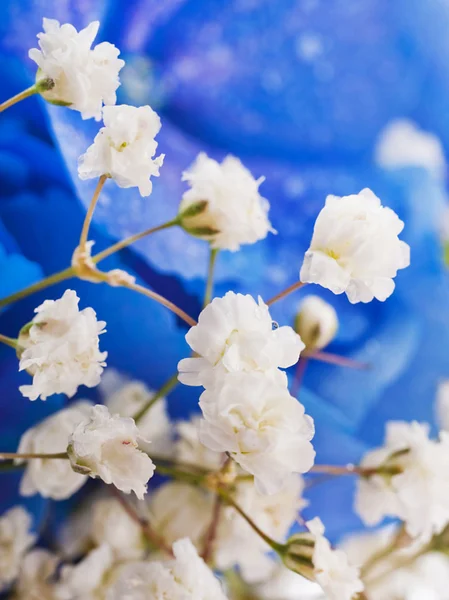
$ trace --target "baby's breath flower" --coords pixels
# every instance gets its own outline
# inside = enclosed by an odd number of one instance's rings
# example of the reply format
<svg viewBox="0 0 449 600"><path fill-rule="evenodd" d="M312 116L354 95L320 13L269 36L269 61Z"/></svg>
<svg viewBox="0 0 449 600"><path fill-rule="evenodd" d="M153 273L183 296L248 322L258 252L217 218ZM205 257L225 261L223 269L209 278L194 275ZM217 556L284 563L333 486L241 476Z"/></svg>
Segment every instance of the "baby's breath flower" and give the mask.
<svg viewBox="0 0 449 600"><path fill-rule="evenodd" d="M295 331L298 333L308 349L321 349L328 345L335 337L338 327L338 318L335 309L328 303L323 300L318 296L313 295L309 295L301 302L298 313L295 319Z"/></svg>
<svg viewBox="0 0 449 600"><path fill-rule="evenodd" d="M2 515L0 519L0 592L15 580L18 574L24 556L27 551L35 542L36 536L30 533L32 522L31 516L22 506L15 506Z"/></svg>

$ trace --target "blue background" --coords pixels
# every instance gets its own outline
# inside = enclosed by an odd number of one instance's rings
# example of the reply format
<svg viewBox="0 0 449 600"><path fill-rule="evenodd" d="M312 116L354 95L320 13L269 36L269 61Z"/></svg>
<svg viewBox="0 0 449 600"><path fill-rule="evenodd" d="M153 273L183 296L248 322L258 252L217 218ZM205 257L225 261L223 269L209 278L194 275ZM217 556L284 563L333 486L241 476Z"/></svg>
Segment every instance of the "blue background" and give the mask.
<svg viewBox="0 0 449 600"><path fill-rule="evenodd" d="M313 363L307 371L300 398L316 421L317 462L357 462L365 449L380 442L387 419L426 420L434 424L434 399L438 382L449 375L449 290L438 226L446 203L446 183L422 168L381 169L374 164L373 153L378 134L393 118L406 117L439 137L447 153L449 142L449 4L442 0L172 0L74 0L65 3L46 0L3 0L0 6L0 102L32 84L35 70L26 53L36 42L43 15L80 27L97 18L102 22L98 40L116 43L127 63L121 74L120 103L150 104L162 117L159 147L167 158L149 199L107 183L92 231L98 251L116 239L174 217L184 187L179 175L202 149L218 160L230 152L240 157L256 177L267 176L260 190L271 202L271 220L279 234L235 254L222 252L217 263L217 295L229 289L268 297L296 280L315 219L328 193L343 195L369 187L406 222L403 238L411 245L412 266L398 275L396 292L385 304L350 305L346 298L311 289L291 296L272 308L273 317L281 324L291 324L302 293L318 292L336 307L341 321L339 334L328 350L373 364L371 370L362 372ZM91 142L99 125L70 110L47 105L39 98L31 98L0 115L0 297L8 294L68 266L95 182L80 182L76 175L76 160ZM82 307L92 305L108 326L101 345L109 352L108 364L157 388L174 372L178 360L186 355L185 326L163 308L129 291L72 281L19 302L0 313L0 332L14 336L43 299L60 297L67 285L79 293ZM123 268L197 317L200 309L207 261L207 246L176 229L155 235L110 259L105 266ZM16 388L28 378L17 373L17 360L9 348L0 346L0 449L14 451L23 430L68 402L62 397L31 403ZM308 516L321 515L333 540L361 525L352 510L353 480L344 477L311 486ZM172 416L187 416L196 406L199 389L178 387L169 398ZM42 528L45 516L62 515L66 504L44 501L37 496L27 501ZM18 474L0 475L0 509L16 504ZM81 389L78 397L95 397L95 391Z"/></svg>

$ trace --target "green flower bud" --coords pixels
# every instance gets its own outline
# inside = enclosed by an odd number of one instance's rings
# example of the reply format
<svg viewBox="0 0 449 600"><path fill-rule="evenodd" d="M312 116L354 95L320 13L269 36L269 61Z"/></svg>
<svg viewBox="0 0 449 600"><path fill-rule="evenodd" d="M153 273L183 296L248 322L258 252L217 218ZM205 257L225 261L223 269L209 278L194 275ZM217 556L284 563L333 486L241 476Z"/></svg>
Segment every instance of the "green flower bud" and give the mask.
<svg viewBox="0 0 449 600"><path fill-rule="evenodd" d="M311 581L315 581L314 573L313 556L315 543L313 534L308 533L294 534L285 544L281 553L281 557L284 564L288 569L303 576Z"/></svg>

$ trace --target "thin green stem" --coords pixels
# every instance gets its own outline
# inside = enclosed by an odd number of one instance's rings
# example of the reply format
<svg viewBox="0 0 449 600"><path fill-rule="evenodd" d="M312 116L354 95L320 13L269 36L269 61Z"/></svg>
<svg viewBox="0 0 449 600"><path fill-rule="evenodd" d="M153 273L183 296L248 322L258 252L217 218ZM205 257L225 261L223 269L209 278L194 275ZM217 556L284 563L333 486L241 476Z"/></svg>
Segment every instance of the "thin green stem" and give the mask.
<svg viewBox="0 0 449 600"><path fill-rule="evenodd" d="M35 94L39 91L35 83L34 85L26 89L14 96L4 102L0 104L0 112L2 112L8 108L29 97Z"/></svg>
<svg viewBox="0 0 449 600"><path fill-rule="evenodd" d="M219 249L210 247L210 250L207 279L204 300L203 304L203 308L209 304L212 298L214 281L214 272Z"/></svg>
<svg viewBox="0 0 449 600"><path fill-rule="evenodd" d="M176 217L175 219L133 235L112 245L101 252L95 255L92 259L95 264L108 257L118 251L154 233L179 225L179 217Z"/></svg>
<svg viewBox="0 0 449 600"><path fill-rule="evenodd" d="M38 282L27 287L20 291L10 295L0 300L0 308L30 295L51 286L75 276L74 268L70 267L64 270L45 278Z"/></svg>
<svg viewBox="0 0 449 600"><path fill-rule="evenodd" d="M14 349L17 349L17 339L16 339L0 334L0 343L2 343Z"/></svg>
<svg viewBox="0 0 449 600"><path fill-rule="evenodd" d="M92 198L87 211L85 217L81 231L79 245L83 249L88 239L88 235L90 226L92 219L100 194L107 179L107 175L102 175L99 179Z"/></svg>
<svg viewBox="0 0 449 600"><path fill-rule="evenodd" d="M141 419L151 408L159 399L169 394L176 386L178 384L177 373L168 379L156 393L152 397L141 409L134 417L135 422L138 423Z"/></svg>
<svg viewBox="0 0 449 600"><path fill-rule="evenodd" d="M18 453L0 452L0 460L10 460L12 459L17 460L44 459L69 459L67 452L57 453Z"/></svg>
<svg viewBox="0 0 449 600"><path fill-rule="evenodd" d="M293 292L303 287L308 283L304 282L298 281L283 290L274 296L265 303L269 306L280 300L288 295Z"/></svg>

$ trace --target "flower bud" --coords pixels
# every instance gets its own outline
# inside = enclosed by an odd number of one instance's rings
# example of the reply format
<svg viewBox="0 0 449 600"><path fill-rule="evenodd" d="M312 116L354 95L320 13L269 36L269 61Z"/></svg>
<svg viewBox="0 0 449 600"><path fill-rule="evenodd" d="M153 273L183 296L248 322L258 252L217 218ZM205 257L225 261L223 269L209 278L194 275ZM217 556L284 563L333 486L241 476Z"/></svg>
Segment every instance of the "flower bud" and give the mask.
<svg viewBox="0 0 449 600"><path fill-rule="evenodd" d="M282 560L285 566L290 570L312 581L315 580L314 572L313 557L315 543L313 534L308 533L296 534L289 538L284 546L284 550L281 555Z"/></svg>
<svg viewBox="0 0 449 600"><path fill-rule="evenodd" d="M208 208L209 203L205 199L191 204L184 201L180 203L179 220L180 224L183 229L195 237L211 241L215 235L220 233Z"/></svg>
<svg viewBox="0 0 449 600"><path fill-rule="evenodd" d="M321 349L328 345L334 338L338 329L338 318L335 309L328 303L323 300L318 296L310 295L304 299L300 306L300 309L295 319L294 329L299 334L307 349Z"/></svg>

